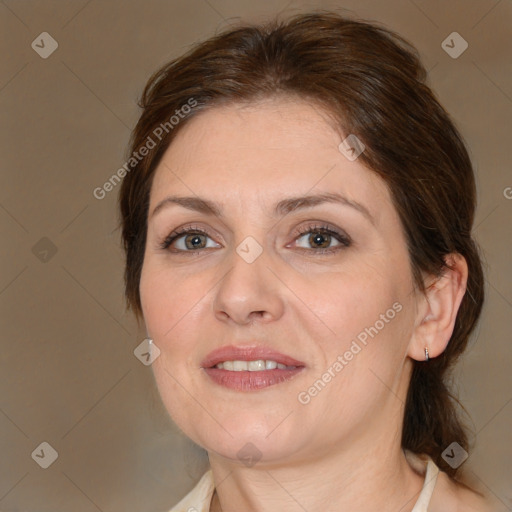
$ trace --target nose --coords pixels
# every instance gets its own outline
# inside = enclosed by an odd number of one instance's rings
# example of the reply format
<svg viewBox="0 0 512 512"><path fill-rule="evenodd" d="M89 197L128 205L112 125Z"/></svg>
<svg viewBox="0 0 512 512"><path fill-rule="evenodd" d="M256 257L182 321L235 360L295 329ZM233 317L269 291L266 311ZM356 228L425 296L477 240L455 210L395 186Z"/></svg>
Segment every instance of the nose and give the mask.
<svg viewBox="0 0 512 512"><path fill-rule="evenodd" d="M277 320L283 315L284 309L283 285L276 275L276 270L272 266L264 251L260 256L250 263L241 256L234 250L229 262L231 267L221 280L214 299L213 305L215 317L224 322L233 322L240 325L245 325L258 320L266 323Z"/></svg>

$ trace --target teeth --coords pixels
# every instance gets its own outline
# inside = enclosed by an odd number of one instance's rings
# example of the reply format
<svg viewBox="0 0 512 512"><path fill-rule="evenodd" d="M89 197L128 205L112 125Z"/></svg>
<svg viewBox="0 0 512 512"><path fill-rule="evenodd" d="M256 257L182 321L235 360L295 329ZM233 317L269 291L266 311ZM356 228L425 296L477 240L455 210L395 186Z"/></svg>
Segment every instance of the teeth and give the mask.
<svg viewBox="0 0 512 512"><path fill-rule="evenodd" d="M265 361L263 360L257 360L255 361L249 361L247 365L249 371L255 371L264 370L265 368Z"/></svg>
<svg viewBox="0 0 512 512"><path fill-rule="evenodd" d="M219 363L214 367L221 369L232 371L257 371L279 369L289 369L296 368L293 366L287 366L272 360L262 360L244 361L237 360L233 361L226 361Z"/></svg>
<svg viewBox="0 0 512 512"><path fill-rule="evenodd" d="M248 365L247 361L239 361L235 360L237 361L233 361L233 370L236 371L241 371L248 370Z"/></svg>

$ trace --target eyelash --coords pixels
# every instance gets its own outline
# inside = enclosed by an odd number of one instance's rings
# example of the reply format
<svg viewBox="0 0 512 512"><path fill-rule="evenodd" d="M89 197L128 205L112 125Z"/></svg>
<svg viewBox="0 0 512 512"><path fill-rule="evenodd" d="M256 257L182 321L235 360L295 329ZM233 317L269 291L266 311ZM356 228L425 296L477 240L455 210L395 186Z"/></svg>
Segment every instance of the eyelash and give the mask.
<svg viewBox="0 0 512 512"><path fill-rule="evenodd" d="M351 238L346 234L333 229L326 225L311 224L295 233L294 241L307 234L316 232L325 235L330 235L339 241L341 244L330 248L318 249L310 249L298 248L307 252L313 252L317 254L324 254L335 253L342 249L347 248L352 244ZM183 236L192 234L203 235L212 238L210 234L206 230L190 225L176 229L166 237L159 245L162 250L168 250L172 243ZM193 250L175 250L174 253L184 253L197 254L206 248Z"/></svg>

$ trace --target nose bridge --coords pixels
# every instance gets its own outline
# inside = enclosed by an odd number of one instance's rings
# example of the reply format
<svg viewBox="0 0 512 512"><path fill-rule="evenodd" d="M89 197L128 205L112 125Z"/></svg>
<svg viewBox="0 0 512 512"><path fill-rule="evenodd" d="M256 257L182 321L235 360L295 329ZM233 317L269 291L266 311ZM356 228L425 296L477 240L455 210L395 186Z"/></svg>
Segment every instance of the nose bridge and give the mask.
<svg viewBox="0 0 512 512"><path fill-rule="evenodd" d="M231 270L226 277L225 284L230 286L234 285L232 292L237 293L238 289L238 295L249 294L254 297L258 294L268 291L270 285L269 276L273 276L267 267L271 264L269 256L269 250L262 245L254 236L248 236L232 248L232 252L229 259Z"/></svg>
<svg viewBox="0 0 512 512"><path fill-rule="evenodd" d="M229 258L230 269L222 279L217 290L214 305L215 313L223 313L238 322L245 323L250 320L251 314L256 313L268 317L277 318L282 314L283 304L278 281L272 271L268 267L272 266L269 250L264 248L262 244L252 236L247 236L233 248Z"/></svg>

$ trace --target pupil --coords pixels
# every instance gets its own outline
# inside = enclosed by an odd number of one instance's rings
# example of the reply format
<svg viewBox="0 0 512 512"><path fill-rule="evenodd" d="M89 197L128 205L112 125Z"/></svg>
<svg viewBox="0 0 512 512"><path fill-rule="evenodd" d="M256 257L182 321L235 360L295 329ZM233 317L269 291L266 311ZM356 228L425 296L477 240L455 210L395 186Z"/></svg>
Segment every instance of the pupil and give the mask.
<svg viewBox="0 0 512 512"><path fill-rule="evenodd" d="M189 241L192 246L194 246L191 248L196 248L201 245L201 235L197 235L190 235Z"/></svg>
<svg viewBox="0 0 512 512"><path fill-rule="evenodd" d="M313 239L314 243L324 247L329 244L328 243L328 241L326 244L326 236L322 234L317 233L316 235L313 235Z"/></svg>

